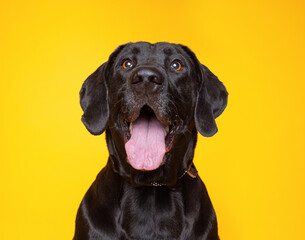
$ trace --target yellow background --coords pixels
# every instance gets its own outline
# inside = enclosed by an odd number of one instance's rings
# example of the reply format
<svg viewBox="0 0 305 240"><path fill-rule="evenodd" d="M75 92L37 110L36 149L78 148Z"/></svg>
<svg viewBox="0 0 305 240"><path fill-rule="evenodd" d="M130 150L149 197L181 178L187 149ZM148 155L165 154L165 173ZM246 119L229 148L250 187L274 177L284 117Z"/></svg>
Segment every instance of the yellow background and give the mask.
<svg viewBox="0 0 305 240"><path fill-rule="evenodd" d="M224 83L230 93L228 107L217 120L219 131L213 138L199 137L195 159L200 175L206 184L218 217L220 238L229 240L294 239L305 239L304 226L305 209L304 118L304 96L305 92L304 55L304 2L295 0L263 1L224 1L166 1L162 0L146 1L16 1L2 2L0 20L1 27L0 98L1 109L0 126L1 139L0 164L0 239L72 239L76 212L83 196L99 171L105 164L108 155L103 135L98 137L90 135L80 121L82 112L79 103L78 95L82 82L101 64L106 61L110 53L120 44L131 41L166 41L185 44L195 52L201 62L210 68Z"/></svg>

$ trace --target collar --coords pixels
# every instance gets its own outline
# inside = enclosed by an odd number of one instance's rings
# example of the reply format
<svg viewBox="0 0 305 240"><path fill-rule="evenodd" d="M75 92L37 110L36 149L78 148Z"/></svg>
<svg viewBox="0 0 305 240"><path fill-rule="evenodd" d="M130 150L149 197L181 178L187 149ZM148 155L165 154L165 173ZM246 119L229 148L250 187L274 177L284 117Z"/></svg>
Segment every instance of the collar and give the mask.
<svg viewBox="0 0 305 240"><path fill-rule="evenodd" d="M186 169L183 173L178 179L178 180L182 179L187 173L191 178L196 178L198 176L198 172L195 167L193 163L191 163L187 170ZM156 182L151 182L151 185L154 187L166 186L166 184L164 184Z"/></svg>

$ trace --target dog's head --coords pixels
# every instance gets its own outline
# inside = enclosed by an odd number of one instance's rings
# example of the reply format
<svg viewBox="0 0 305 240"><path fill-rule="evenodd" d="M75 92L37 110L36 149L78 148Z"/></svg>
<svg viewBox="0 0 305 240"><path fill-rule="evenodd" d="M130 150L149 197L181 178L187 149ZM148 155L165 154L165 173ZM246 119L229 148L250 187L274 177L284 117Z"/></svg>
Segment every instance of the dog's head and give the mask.
<svg viewBox="0 0 305 240"><path fill-rule="evenodd" d="M81 120L91 134L98 135L106 131L107 143L114 170L127 179L134 185L148 185L152 182L157 182L171 186L175 184L177 180L192 162L197 138L197 130L204 136L213 136L217 131L215 120L223 111L226 107L228 94L224 86L210 70L199 62L193 52L188 48L178 44L137 42L120 46L110 55L109 60L98 68L84 83L80 92L80 103L84 113Z"/></svg>

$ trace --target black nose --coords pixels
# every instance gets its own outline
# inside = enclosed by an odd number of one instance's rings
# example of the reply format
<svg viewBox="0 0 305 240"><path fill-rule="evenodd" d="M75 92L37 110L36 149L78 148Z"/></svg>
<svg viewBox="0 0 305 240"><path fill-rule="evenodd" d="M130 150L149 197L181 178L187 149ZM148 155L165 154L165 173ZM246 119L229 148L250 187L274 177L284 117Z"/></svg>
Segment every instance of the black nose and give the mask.
<svg viewBox="0 0 305 240"><path fill-rule="evenodd" d="M144 82L145 83L152 83L158 85L162 85L163 81L163 80L160 73L159 73L155 70L147 68L142 68L134 73L131 79L131 84L136 85Z"/></svg>

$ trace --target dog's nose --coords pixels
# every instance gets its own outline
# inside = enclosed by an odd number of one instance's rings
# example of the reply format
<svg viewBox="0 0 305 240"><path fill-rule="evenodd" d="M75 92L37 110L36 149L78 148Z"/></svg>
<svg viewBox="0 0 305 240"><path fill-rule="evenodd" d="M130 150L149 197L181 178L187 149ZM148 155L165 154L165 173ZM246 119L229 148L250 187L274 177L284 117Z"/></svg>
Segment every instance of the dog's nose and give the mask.
<svg viewBox="0 0 305 240"><path fill-rule="evenodd" d="M147 68L142 68L134 73L131 79L131 83L132 85L136 85L142 83L152 83L155 85L162 85L163 81L161 74L155 70Z"/></svg>

